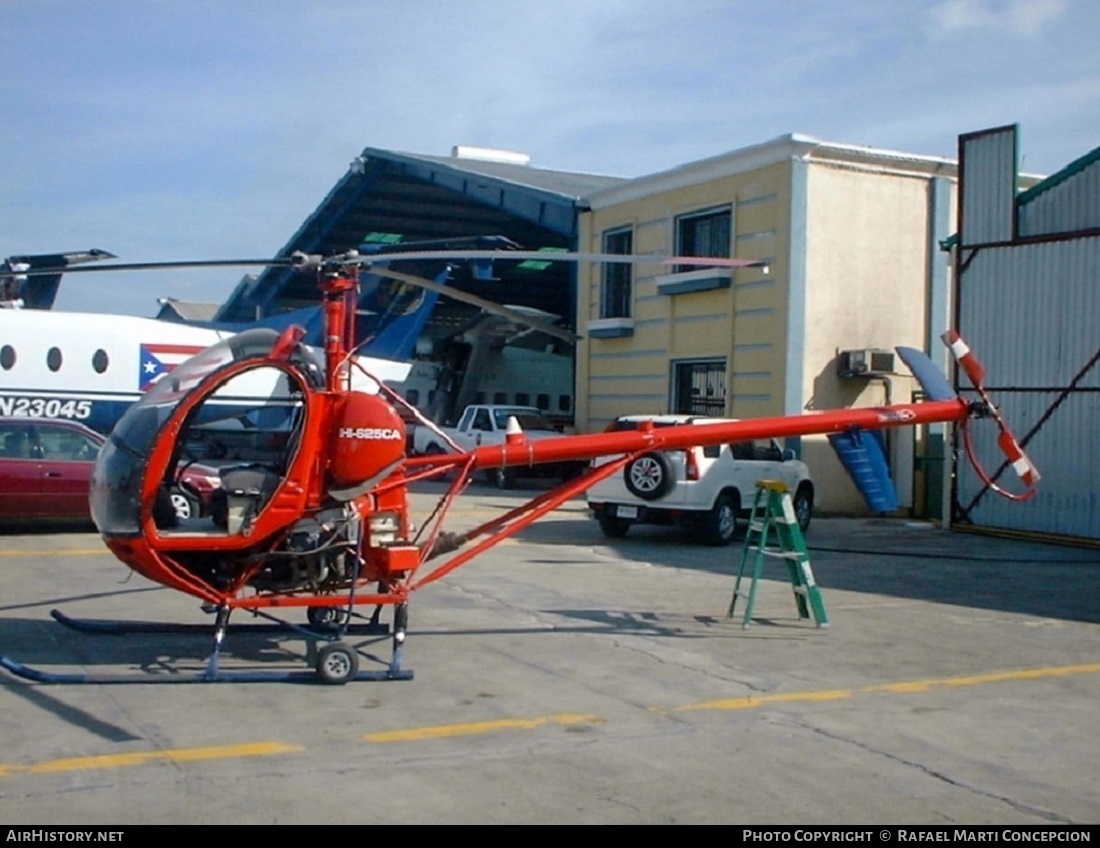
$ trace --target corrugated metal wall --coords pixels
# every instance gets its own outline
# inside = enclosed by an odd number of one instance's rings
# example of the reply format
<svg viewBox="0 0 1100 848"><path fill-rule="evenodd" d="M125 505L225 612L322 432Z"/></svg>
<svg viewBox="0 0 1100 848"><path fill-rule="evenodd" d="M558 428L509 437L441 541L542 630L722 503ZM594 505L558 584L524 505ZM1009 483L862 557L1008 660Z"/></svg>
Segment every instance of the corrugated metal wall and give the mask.
<svg viewBox="0 0 1100 848"><path fill-rule="evenodd" d="M964 194L959 217L961 237L966 245L1010 241L1014 234L1017 163L1015 127L1007 127L960 136L960 170L967 176L961 190Z"/></svg>
<svg viewBox="0 0 1100 848"><path fill-rule="evenodd" d="M1032 235L1041 230L1050 240L1004 243L1004 194L989 182L995 174L1014 190L1017 180L1004 174L1006 151L1014 146L1002 131L960 137L960 156L966 150L962 175L961 244L956 296L959 329L986 366L988 389L1043 476L1037 497L1023 503L1009 502L991 492L960 455L953 501L955 521L993 528L1100 540L1100 236L1077 229L1077 224L1100 219L1100 165L1089 164L1058 176L1050 189L1021 197L1020 212L1027 210ZM1002 467L1003 457L996 445L997 428L989 421L971 423L979 457L991 473ZM1009 469L997 481L1016 492L1023 488Z"/></svg>
<svg viewBox="0 0 1100 848"><path fill-rule="evenodd" d="M1100 148L1088 156L1069 167L1065 178L1048 187L1038 186L1038 191L1025 193L1021 198L1018 220L1019 233L1021 237L1038 236L1100 228Z"/></svg>
<svg viewBox="0 0 1100 848"><path fill-rule="evenodd" d="M1013 503L989 493L968 464L960 459L956 499L961 519L982 526L1100 539L1100 361L1100 267L1100 236L1063 241L983 249L975 256L962 278L960 289L960 321L964 336L985 364L992 397L1019 438L1030 437L1025 450L1043 474L1039 495L1026 503ZM1004 458L995 445L997 430L993 423L977 421L971 425L984 465L991 471L998 470ZM1008 489L1022 489L1010 470L998 481Z"/></svg>

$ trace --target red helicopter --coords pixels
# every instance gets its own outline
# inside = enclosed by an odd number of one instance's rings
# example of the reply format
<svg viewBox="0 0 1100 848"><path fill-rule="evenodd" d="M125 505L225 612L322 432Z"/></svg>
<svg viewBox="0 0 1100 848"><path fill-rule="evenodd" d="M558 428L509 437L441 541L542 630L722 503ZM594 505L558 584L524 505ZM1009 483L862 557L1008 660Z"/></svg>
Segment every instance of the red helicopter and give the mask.
<svg viewBox="0 0 1100 848"><path fill-rule="evenodd" d="M359 271L386 256L365 257L353 252L329 258L295 256L273 261L317 276L326 324L323 359L302 344L303 330L249 329L200 352L160 379L121 419L98 456L90 495L93 518L108 547L126 565L155 582L196 597L215 616L213 653L196 681L313 679L312 673L229 673L218 666L232 611L242 610L303 634L311 643L315 678L331 685L366 679L412 679L402 662L411 596L647 452L764 438L868 430L992 417L1000 428L999 444L1027 489L1022 495L1004 491L981 471L990 486L1012 498L1030 497L1039 475L982 389L982 368L956 333L944 337L980 394L979 404L962 400L922 352L899 347L899 353L924 387L925 402L740 421L528 440L518 426L510 427L505 444L419 458L406 456L406 416L435 427L378 379L373 392L351 389L357 369L353 333ZM443 520L475 470L610 457L616 457L471 530L459 534L443 531ZM215 430L234 442L236 463L223 465L212 515L181 521L169 503L169 486L189 464L207 458ZM730 259L486 251L460 253L455 260L549 258L571 261L661 262L739 267L764 263ZM408 490L413 482L450 475L453 479L429 520L417 529L410 520ZM363 631L392 637L392 657L384 669L360 671L360 652L343 637ZM50 674L0 656L0 665L37 683L120 682L120 677ZM132 627L71 620L55 610L54 618L77 629L124 633ZM278 610L305 608L308 628L276 617ZM387 269L376 272L413 285L439 284ZM188 682L192 679L141 676L142 681ZM379 621L385 607L392 607L392 628ZM120 267L180 267L191 263L159 263Z"/></svg>

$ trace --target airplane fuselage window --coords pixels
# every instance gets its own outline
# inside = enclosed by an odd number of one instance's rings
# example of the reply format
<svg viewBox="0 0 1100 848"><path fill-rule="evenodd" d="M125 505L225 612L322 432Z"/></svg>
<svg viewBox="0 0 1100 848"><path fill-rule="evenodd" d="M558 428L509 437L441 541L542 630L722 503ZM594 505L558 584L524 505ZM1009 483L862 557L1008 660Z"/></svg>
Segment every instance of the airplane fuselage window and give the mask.
<svg viewBox="0 0 1100 848"><path fill-rule="evenodd" d="M13 370L17 362L17 353L13 345L3 345L0 349L0 369L7 371ZM110 356L105 349L100 348L95 351L91 360L92 367L97 374L104 374L110 366ZM46 363L50 371L56 373L61 369L64 358L62 350L55 346L47 350Z"/></svg>

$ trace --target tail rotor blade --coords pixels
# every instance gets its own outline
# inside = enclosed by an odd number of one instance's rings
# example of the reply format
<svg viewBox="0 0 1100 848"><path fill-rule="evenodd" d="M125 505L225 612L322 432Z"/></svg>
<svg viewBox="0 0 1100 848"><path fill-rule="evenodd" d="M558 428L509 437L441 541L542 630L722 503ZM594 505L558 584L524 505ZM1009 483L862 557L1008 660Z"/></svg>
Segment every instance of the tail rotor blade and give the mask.
<svg viewBox="0 0 1100 848"><path fill-rule="evenodd" d="M968 427L963 433L967 454L976 472L985 485L995 492L1011 500L1020 501L1028 499L1036 494L1035 486L1041 478L1039 471L1028 457L996 406L992 402L984 386L986 370L957 331L948 329L941 337L973 385L981 399L983 408L981 415L991 417L998 426L999 432L997 443L1005 458L1005 464L996 475L991 475L982 467L974 450ZM1027 491L1019 494L1008 491L996 483L995 478L1007 467L1011 467L1023 484L1027 487Z"/></svg>
<svg viewBox="0 0 1100 848"><path fill-rule="evenodd" d="M983 384L986 373L984 368L956 330L949 330L941 335L942 340L948 346L956 360L963 369L974 386L980 389Z"/></svg>

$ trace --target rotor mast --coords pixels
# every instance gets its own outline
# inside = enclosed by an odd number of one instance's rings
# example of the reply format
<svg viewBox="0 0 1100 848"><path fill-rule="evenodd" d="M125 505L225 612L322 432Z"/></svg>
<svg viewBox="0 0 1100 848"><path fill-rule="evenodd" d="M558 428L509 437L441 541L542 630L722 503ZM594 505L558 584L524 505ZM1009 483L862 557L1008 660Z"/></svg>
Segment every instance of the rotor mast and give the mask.
<svg viewBox="0 0 1100 848"><path fill-rule="evenodd" d="M354 323L357 305L358 289L358 268L354 266L332 263L327 263L318 270L318 284L323 296L323 310L326 368L326 387L329 392L347 391L350 387L350 371L348 362L354 339Z"/></svg>

